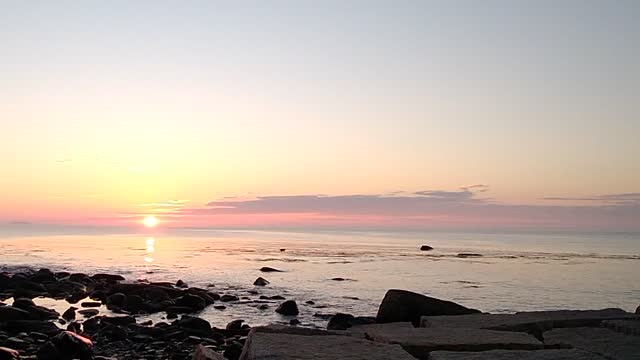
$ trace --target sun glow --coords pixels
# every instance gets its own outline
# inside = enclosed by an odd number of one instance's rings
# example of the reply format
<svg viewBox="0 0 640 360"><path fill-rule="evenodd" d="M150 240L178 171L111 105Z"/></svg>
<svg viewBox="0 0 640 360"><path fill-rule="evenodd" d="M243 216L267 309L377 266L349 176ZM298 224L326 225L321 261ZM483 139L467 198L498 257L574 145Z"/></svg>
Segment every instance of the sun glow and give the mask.
<svg viewBox="0 0 640 360"><path fill-rule="evenodd" d="M159 222L157 217L153 216L146 216L143 220L144 227L145 226L149 228L152 228L157 226Z"/></svg>

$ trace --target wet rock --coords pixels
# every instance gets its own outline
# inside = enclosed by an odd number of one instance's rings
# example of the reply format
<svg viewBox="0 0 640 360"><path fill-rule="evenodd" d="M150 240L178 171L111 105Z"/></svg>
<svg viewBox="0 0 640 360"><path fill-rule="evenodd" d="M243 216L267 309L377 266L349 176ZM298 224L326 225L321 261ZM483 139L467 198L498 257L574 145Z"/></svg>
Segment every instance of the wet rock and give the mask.
<svg viewBox="0 0 640 360"><path fill-rule="evenodd" d="M122 293L116 293L109 295L106 300L107 309L108 308L119 308L124 306L126 299L126 295Z"/></svg>
<svg viewBox="0 0 640 360"><path fill-rule="evenodd" d="M99 310L95 309L84 309L77 312L85 317L90 317L95 316L99 314Z"/></svg>
<svg viewBox="0 0 640 360"><path fill-rule="evenodd" d="M2 306L0 309L0 322L4 322L16 320L26 320L30 318L30 314L29 312L19 308L11 306Z"/></svg>
<svg viewBox="0 0 640 360"><path fill-rule="evenodd" d="M123 281L126 279L125 278L119 275L109 274L103 274L99 273L91 276L91 279L98 281L112 282L114 283L119 281Z"/></svg>
<svg viewBox="0 0 640 360"><path fill-rule="evenodd" d="M483 255L475 253L460 253L456 255L459 258L469 258L478 257L482 257Z"/></svg>
<svg viewBox="0 0 640 360"><path fill-rule="evenodd" d="M287 316L295 316L299 314L299 312L297 304L294 300L289 300L282 303L277 307L275 311L280 314Z"/></svg>
<svg viewBox="0 0 640 360"><path fill-rule="evenodd" d="M233 295L226 294L221 296L220 301L224 302L228 302L237 301L240 299L237 296Z"/></svg>
<svg viewBox="0 0 640 360"><path fill-rule="evenodd" d="M91 334L95 333L99 328L99 325L102 319L102 317L93 317L83 322L83 329L85 333Z"/></svg>
<svg viewBox="0 0 640 360"><path fill-rule="evenodd" d="M85 284L78 282L73 281L66 279L53 283L46 284L46 289L49 294L54 297L56 296L60 296L79 293L86 293L87 288Z"/></svg>
<svg viewBox="0 0 640 360"><path fill-rule="evenodd" d="M296 326L302 323L297 319L292 319L289 321L289 325L294 326Z"/></svg>
<svg viewBox="0 0 640 360"><path fill-rule="evenodd" d="M194 308L183 306L170 306L166 308L166 312L169 314L179 314L190 313L195 312Z"/></svg>
<svg viewBox="0 0 640 360"><path fill-rule="evenodd" d="M433 250L433 247L426 245L422 245L420 249L422 251L429 251Z"/></svg>
<svg viewBox="0 0 640 360"><path fill-rule="evenodd" d="M331 279L333 281L345 281L346 279L340 277L336 277Z"/></svg>
<svg viewBox="0 0 640 360"><path fill-rule="evenodd" d="M226 306L224 305L216 305L215 304L214 309L219 310L225 310L226 308Z"/></svg>
<svg viewBox="0 0 640 360"><path fill-rule="evenodd" d="M74 333L79 334L82 332L82 325L78 321L74 321L70 323L67 326L66 330Z"/></svg>
<svg viewBox="0 0 640 360"><path fill-rule="evenodd" d="M102 305L101 302L90 301L86 301L81 303L81 307L86 308L92 308L99 307Z"/></svg>
<svg viewBox="0 0 640 360"><path fill-rule="evenodd" d="M12 306L23 310L27 310L29 307L36 306L32 299L28 298L19 298L15 299L12 305Z"/></svg>
<svg viewBox="0 0 640 360"><path fill-rule="evenodd" d="M238 330L242 329L242 325L244 322L244 320L238 319L240 320L236 320L232 321L226 325L226 330Z"/></svg>
<svg viewBox="0 0 640 360"><path fill-rule="evenodd" d="M205 300L201 297L197 295L186 294L181 297L177 298L175 302L177 306L181 306L190 308L197 311L205 308L206 304Z"/></svg>
<svg viewBox="0 0 640 360"><path fill-rule="evenodd" d="M68 309L62 314L62 318L68 321L71 321L76 319L76 312L77 308L72 306Z"/></svg>
<svg viewBox="0 0 640 360"><path fill-rule="evenodd" d="M351 314L337 313L329 319L327 327L328 330L346 330L354 326L366 325L370 324L375 323L375 318L369 317L355 317Z"/></svg>
<svg viewBox="0 0 640 360"><path fill-rule="evenodd" d="M19 353L17 350L5 347L0 347L0 360L15 360L19 359Z"/></svg>
<svg viewBox="0 0 640 360"><path fill-rule="evenodd" d="M175 286L179 288L186 288L189 286L181 279L176 282Z"/></svg>
<svg viewBox="0 0 640 360"><path fill-rule="evenodd" d="M283 252L287 250L283 248L282 248L281 247L280 252Z"/></svg>
<svg viewBox="0 0 640 360"><path fill-rule="evenodd" d="M259 308L257 309L261 310L265 310L269 309L269 306L265 304L263 304L257 307Z"/></svg>
<svg viewBox="0 0 640 360"><path fill-rule="evenodd" d="M69 331L64 331L51 339L51 343L55 346L62 359L70 359L91 360L93 344L89 339Z"/></svg>
<svg viewBox="0 0 640 360"><path fill-rule="evenodd" d="M309 300L305 302L305 304L310 305L315 305L315 302L311 300Z"/></svg>
<svg viewBox="0 0 640 360"><path fill-rule="evenodd" d="M79 291L69 296L65 299L68 303L72 304L76 304L77 303L81 300L85 299L89 294L85 291Z"/></svg>
<svg viewBox="0 0 640 360"><path fill-rule="evenodd" d="M258 277L254 282L253 284L256 286L265 286L271 283L265 279L261 277Z"/></svg>
<svg viewBox="0 0 640 360"><path fill-rule="evenodd" d="M59 332L59 330L57 326L51 322L47 321L35 320L15 320L9 321L5 324L5 329L10 333L16 333L27 332L25 333L37 332L49 335Z"/></svg>
<svg viewBox="0 0 640 360"><path fill-rule="evenodd" d="M81 273L74 273L67 278L71 281L79 283L86 285L94 283L94 282L87 274Z"/></svg>
<svg viewBox="0 0 640 360"><path fill-rule="evenodd" d="M61 315L54 310L49 309L41 306L34 305L25 308L24 310L30 313L30 319L37 320L57 319Z"/></svg>
<svg viewBox="0 0 640 360"><path fill-rule="evenodd" d="M192 359L193 360L224 360L224 357L210 348L207 347L202 345L198 345L195 349Z"/></svg>
<svg viewBox="0 0 640 360"><path fill-rule="evenodd" d="M281 270L270 267L263 267L259 270L262 272L284 272Z"/></svg>
<svg viewBox="0 0 640 360"><path fill-rule="evenodd" d="M417 327L422 316L452 315L462 315L479 313L478 310L467 308L453 302L438 299L404 290L391 289L387 292L379 308L377 316L377 322L383 323L411 321Z"/></svg>
<svg viewBox="0 0 640 360"><path fill-rule="evenodd" d="M103 323L115 325L123 325L134 324L136 323L136 319L132 316L118 316L116 317L105 317L101 319L101 323Z"/></svg>
<svg viewBox="0 0 640 360"><path fill-rule="evenodd" d="M128 311L134 313L140 312L142 309L144 303L144 299L141 297L137 295L128 295L126 298L123 308Z"/></svg>

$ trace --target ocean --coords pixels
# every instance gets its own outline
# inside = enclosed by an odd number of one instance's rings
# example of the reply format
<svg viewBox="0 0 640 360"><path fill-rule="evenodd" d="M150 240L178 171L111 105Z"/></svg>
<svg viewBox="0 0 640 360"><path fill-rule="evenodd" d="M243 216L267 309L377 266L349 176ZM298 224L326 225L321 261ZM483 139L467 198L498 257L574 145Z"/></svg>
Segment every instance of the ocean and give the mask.
<svg viewBox="0 0 640 360"><path fill-rule="evenodd" d="M273 311L279 301L257 300L258 295L268 296L279 295L299 302L301 325L323 327L326 323L326 315L341 312L364 316L375 316L379 304L387 289L401 288L452 301L487 312L502 313L533 310L621 308L633 312L640 302L640 234L550 234L323 231L242 231L200 230L170 235L150 234L87 236L22 236L0 237L0 266L11 271L24 267L92 273L103 272L121 274L129 280L174 281L181 279L190 285L239 296L241 301L227 304L223 311L210 307L198 314L220 328L233 319L244 319L250 326L289 321ZM39 303L65 311L68 303L37 298ZM258 276L266 278L271 284L260 288L251 285ZM276 273L263 273L258 270L265 266L281 269ZM256 305L262 302L274 305L270 310L259 310ZM433 246L433 251L420 251L420 245ZM161 314L148 317L157 321Z"/></svg>

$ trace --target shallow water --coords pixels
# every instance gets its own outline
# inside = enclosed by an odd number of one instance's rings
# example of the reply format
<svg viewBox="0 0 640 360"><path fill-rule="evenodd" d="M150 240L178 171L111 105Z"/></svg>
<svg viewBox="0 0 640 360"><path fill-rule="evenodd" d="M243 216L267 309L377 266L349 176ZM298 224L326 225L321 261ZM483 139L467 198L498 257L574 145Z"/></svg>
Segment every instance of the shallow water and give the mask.
<svg viewBox="0 0 640 360"><path fill-rule="evenodd" d="M261 276L272 282L269 286L257 289L264 295L279 295L297 300L301 311L300 319L305 326L323 326L326 321L312 315L345 312L361 315L374 315L386 289L401 288L455 301L487 312L505 312L552 309L581 309L619 307L632 312L640 303L640 238L636 235L545 235L421 233L307 232L209 231L169 235L64 236L0 238L0 262L6 266L47 267L58 270L119 273L131 280L169 281L184 280L192 286L204 287L215 283L214 291L257 299L249 292L256 277ZM273 312L278 302L273 300L271 310L259 311L255 305L240 302L221 312L210 307L199 314L219 327L234 319L243 318L252 325L289 321ZM280 273L262 273L258 271L263 265L285 270ZM69 304L39 300L63 312ZM481 257L458 258L458 253L478 253ZM436 249L428 252L418 251L421 244L431 245ZM315 305L303 304L308 300L314 301ZM330 280L338 276L346 281ZM157 321L160 315L149 317Z"/></svg>

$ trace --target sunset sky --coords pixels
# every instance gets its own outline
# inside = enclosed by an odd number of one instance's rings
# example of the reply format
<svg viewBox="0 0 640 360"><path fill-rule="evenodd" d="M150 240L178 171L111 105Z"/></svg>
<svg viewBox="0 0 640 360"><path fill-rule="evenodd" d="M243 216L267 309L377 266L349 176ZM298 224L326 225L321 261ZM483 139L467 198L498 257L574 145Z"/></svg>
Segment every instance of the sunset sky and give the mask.
<svg viewBox="0 0 640 360"><path fill-rule="evenodd" d="M0 228L22 223L76 226L139 226L143 217L154 213L165 227L209 227L484 228L566 229L640 231L640 1L485 1L287 1L0 1L0 224Z"/></svg>

